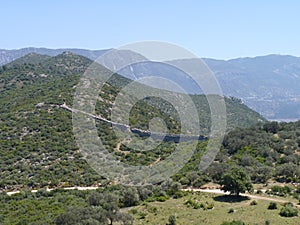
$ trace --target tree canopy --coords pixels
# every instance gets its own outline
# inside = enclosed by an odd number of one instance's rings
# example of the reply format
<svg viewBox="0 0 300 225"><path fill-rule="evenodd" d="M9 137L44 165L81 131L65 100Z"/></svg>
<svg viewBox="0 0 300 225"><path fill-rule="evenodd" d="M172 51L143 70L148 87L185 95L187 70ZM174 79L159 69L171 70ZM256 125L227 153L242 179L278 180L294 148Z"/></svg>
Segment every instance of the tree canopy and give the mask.
<svg viewBox="0 0 300 225"><path fill-rule="evenodd" d="M221 190L230 192L230 194L234 194L238 196L241 193L245 193L246 191L250 191L249 192L253 190L253 187L250 181L250 179L246 172L242 169L237 167L234 167L225 174L223 176L220 183L222 186Z"/></svg>

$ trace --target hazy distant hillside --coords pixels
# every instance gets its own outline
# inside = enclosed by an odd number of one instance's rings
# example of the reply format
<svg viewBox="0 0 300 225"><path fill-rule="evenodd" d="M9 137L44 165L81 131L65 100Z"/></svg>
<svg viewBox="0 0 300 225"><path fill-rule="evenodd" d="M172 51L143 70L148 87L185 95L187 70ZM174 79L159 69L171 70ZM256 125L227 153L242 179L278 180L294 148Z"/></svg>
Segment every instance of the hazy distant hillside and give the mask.
<svg viewBox="0 0 300 225"><path fill-rule="evenodd" d="M275 55L269 55L252 58L243 58L226 61L219 60L205 59L205 61L214 72L220 83L225 95L235 96L241 98L249 106L253 109L259 112L267 118L272 119L300 119L300 58L291 56Z"/></svg>
<svg viewBox="0 0 300 225"><path fill-rule="evenodd" d="M300 119L300 58L290 56L272 55L250 58L242 58L225 61L224 60L204 59L205 62L214 73L219 82L225 96L233 96L242 99L245 104L269 119L282 119L287 120ZM132 66L122 71L122 75L137 79L142 78L146 75L159 76L175 81L178 84L188 93L203 93L202 91L193 80L189 78L187 74L173 67L162 64L150 62L144 62ZM184 59L172 62L193 67L193 59ZM173 89L167 86L166 87L168 90Z"/></svg>

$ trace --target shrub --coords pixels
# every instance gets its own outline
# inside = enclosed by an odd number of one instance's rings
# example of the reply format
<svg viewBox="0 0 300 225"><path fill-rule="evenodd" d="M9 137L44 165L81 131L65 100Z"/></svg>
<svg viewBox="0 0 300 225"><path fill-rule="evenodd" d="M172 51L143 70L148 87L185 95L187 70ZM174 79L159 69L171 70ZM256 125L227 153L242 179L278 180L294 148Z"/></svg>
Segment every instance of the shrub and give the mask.
<svg viewBox="0 0 300 225"><path fill-rule="evenodd" d="M188 192L184 191L178 191L174 193L173 198L177 199L188 195Z"/></svg>
<svg viewBox="0 0 300 225"><path fill-rule="evenodd" d="M275 202L270 202L269 206L268 207L269 210L273 210L277 209L277 203Z"/></svg>
<svg viewBox="0 0 300 225"><path fill-rule="evenodd" d="M157 211L157 207L148 205L146 207L147 211L156 215L158 210Z"/></svg>
<svg viewBox="0 0 300 225"><path fill-rule="evenodd" d="M287 202L282 205L284 206L288 206L293 207L293 203L291 202Z"/></svg>
<svg viewBox="0 0 300 225"><path fill-rule="evenodd" d="M138 212L138 210L136 209L132 209L128 211L129 213L133 214L137 214Z"/></svg>
<svg viewBox="0 0 300 225"><path fill-rule="evenodd" d="M156 201L163 202L169 199L171 197L167 196L158 196L160 197L156 197Z"/></svg>
<svg viewBox="0 0 300 225"><path fill-rule="evenodd" d="M254 200L249 204L252 205L257 205L258 204L256 200Z"/></svg>
<svg viewBox="0 0 300 225"><path fill-rule="evenodd" d="M198 202L192 199L188 199L184 204L188 206L186 207L194 207L192 208L197 209L204 208L204 205L202 203L198 203Z"/></svg>
<svg viewBox="0 0 300 225"><path fill-rule="evenodd" d="M180 184L181 184L185 186L188 186L190 184L190 180L186 177L183 177L179 180Z"/></svg>
<svg viewBox="0 0 300 225"><path fill-rule="evenodd" d="M256 191L256 194L262 194L262 189L261 191L260 189Z"/></svg>
<svg viewBox="0 0 300 225"><path fill-rule="evenodd" d="M270 225L270 221L268 220L266 220L265 223L265 225Z"/></svg>
<svg viewBox="0 0 300 225"><path fill-rule="evenodd" d="M193 206L194 209L197 209L204 208L204 205L201 203L194 203Z"/></svg>
<svg viewBox="0 0 300 225"><path fill-rule="evenodd" d="M288 204L282 208L280 212L280 216L287 217L293 217L298 215L298 210L294 208L289 204Z"/></svg>
<svg viewBox="0 0 300 225"><path fill-rule="evenodd" d="M171 196L166 195L168 196L154 196L146 199L145 201L148 202L152 202L156 201L163 202L171 198L169 197Z"/></svg>
<svg viewBox="0 0 300 225"><path fill-rule="evenodd" d="M294 193L293 196L295 199L300 201L300 194Z"/></svg>
<svg viewBox="0 0 300 225"><path fill-rule="evenodd" d="M141 219L145 219L147 215L148 214L144 212L140 212L139 215L139 217L137 218Z"/></svg>
<svg viewBox="0 0 300 225"><path fill-rule="evenodd" d="M273 186L269 192L271 194L277 195L280 196L285 196L291 193L292 189L288 186L285 186L283 187L275 185L276 186Z"/></svg>
<svg viewBox="0 0 300 225"><path fill-rule="evenodd" d="M195 201L191 199L188 199L184 204L188 206L188 207L194 205L195 203Z"/></svg>
<svg viewBox="0 0 300 225"><path fill-rule="evenodd" d="M187 207L193 207L193 209L198 209L202 208L204 210L210 210L214 208L214 203L207 203L209 202L204 203L198 202L194 200L190 199L188 200L183 204L187 205Z"/></svg>
<svg viewBox="0 0 300 225"><path fill-rule="evenodd" d="M174 215L170 215L168 221L168 225L176 225L177 224L176 221L176 216Z"/></svg>
<svg viewBox="0 0 300 225"><path fill-rule="evenodd" d="M130 187L132 188L127 188L123 190L121 194L122 194L122 199L121 199L124 206L127 207L134 206L138 204L140 199L139 198L139 194L136 188L134 188Z"/></svg>
<svg viewBox="0 0 300 225"><path fill-rule="evenodd" d="M208 210L210 210L214 208L214 203L213 202L211 203L207 203L206 208Z"/></svg>
<svg viewBox="0 0 300 225"><path fill-rule="evenodd" d="M234 213L234 209L232 208L231 207L228 211L228 213Z"/></svg>

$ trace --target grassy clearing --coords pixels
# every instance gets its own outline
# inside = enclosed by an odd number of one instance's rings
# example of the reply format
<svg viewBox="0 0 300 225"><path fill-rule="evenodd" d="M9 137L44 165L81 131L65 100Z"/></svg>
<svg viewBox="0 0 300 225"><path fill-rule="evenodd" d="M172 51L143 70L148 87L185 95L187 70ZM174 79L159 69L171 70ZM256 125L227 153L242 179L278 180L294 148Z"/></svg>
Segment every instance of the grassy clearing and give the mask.
<svg viewBox="0 0 300 225"><path fill-rule="evenodd" d="M203 193L195 192L193 193L189 193L189 195L179 199L171 199L164 202L154 202L135 207L130 210L134 215L135 219L134 225L148 224L159 225L166 225L170 215L175 215L177 220L177 224L182 225L219 225L224 221L241 220L248 224L253 225L255 224L264 225L267 220L270 221L270 225L300 225L300 218L298 217L289 218L281 217L279 214L280 210L283 206L279 203L277 203L278 208L274 210L268 210L269 202L271 201L254 199L258 205L249 205L253 200L245 198L238 200L231 197L227 197L210 193ZM190 199L199 203L203 203L203 205L212 204L215 206L212 210L204 210L203 208L195 209L192 207L188 207L185 203ZM234 213L229 213L230 209L234 209Z"/></svg>

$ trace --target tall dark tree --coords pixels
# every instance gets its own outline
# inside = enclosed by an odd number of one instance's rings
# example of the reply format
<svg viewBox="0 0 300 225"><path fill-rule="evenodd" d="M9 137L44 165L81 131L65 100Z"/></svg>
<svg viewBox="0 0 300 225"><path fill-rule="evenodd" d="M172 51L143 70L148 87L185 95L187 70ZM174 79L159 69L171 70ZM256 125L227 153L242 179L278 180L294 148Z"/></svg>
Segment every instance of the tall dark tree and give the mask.
<svg viewBox="0 0 300 225"><path fill-rule="evenodd" d="M253 187L250 181L250 179L247 173L242 169L238 167L235 167L231 169L225 174L224 174L221 180L220 185L222 185L222 186L221 190L228 191L232 194L239 196L240 193L245 193L246 191L250 191L249 192L253 190Z"/></svg>

